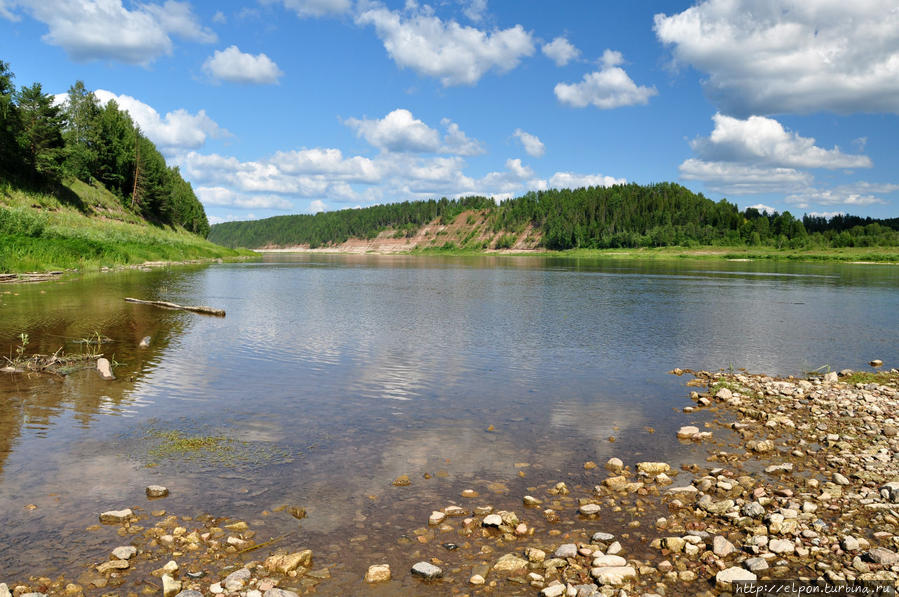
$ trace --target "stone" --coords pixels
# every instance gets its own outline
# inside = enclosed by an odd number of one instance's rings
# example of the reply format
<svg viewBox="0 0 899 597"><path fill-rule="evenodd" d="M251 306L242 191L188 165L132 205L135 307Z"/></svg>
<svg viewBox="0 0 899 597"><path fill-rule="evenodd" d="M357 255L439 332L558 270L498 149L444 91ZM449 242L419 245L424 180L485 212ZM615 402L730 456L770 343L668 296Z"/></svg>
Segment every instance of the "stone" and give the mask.
<svg viewBox="0 0 899 597"><path fill-rule="evenodd" d="M824 374L823 378L823 382L828 383L838 383L838 376L836 372L829 372Z"/></svg>
<svg viewBox="0 0 899 597"><path fill-rule="evenodd" d="M758 572L766 570L770 567L767 562L764 558L758 557L752 557L754 558L749 558L743 562L743 566L748 570L752 572Z"/></svg>
<svg viewBox="0 0 899 597"><path fill-rule="evenodd" d="M779 464L771 465L765 468L765 472L769 474L783 473L787 473L792 472L793 468L793 463L783 463Z"/></svg>
<svg viewBox="0 0 899 597"><path fill-rule="evenodd" d="M747 502L743 507L741 511L743 515L748 517L755 518L762 518L765 514L765 509L760 503L756 502Z"/></svg>
<svg viewBox="0 0 899 597"><path fill-rule="evenodd" d="M542 505L543 501L529 495L525 495L523 499L523 503L525 506L532 507Z"/></svg>
<svg viewBox="0 0 899 597"><path fill-rule="evenodd" d="M733 398L733 392L729 389L725 387L721 387L715 394L715 398L722 401L726 401Z"/></svg>
<svg viewBox="0 0 899 597"><path fill-rule="evenodd" d="M715 577L716 583L721 590L728 590L732 587L732 583L736 581L753 581L757 580L756 574L745 569L734 566L718 572Z"/></svg>
<svg viewBox="0 0 899 597"><path fill-rule="evenodd" d="M768 542L768 549L773 552L779 554L789 554L794 552L795 546L792 541L783 539L775 539Z"/></svg>
<svg viewBox="0 0 899 597"><path fill-rule="evenodd" d="M121 523L127 520L133 515L133 511L129 508L129 509L107 511L100 514L99 519L101 523L110 524L114 524Z"/></svg>
<svg viewBox="0 0 899 597"><path fill-rule="evenodd" d="M577 557L578 553L578 549L576 544L571 543L569 544L563 544L558 547L554 552L553 557L560 558L573 558Z"/></svg>
<svg viewBox="0 0 899 597"><path fill-rule="evenodd" d="M442 569L430 563L422 561L413 565L411 571L414 576L417 576L426 580L434 580L442 577L443 573Z"/></svg>
<svg viewBox="0 0 899 597"><path fill-rule="evenodd" d="M364 578L365 582L373 583L389 581L391 578L391 573L389 564L383 564L379 565L373 565L368 568Z"/></svg>
<svg viewBox="0 0 899 597"><path fill-rule="evenodd" d="M677 437L681 439L690 439L699 434L700 431L698 427L694 426L682 426L677 433Z"/></svg>
<svg viewBox="0 0 899 597"><path fill-rule="evenodd" d="M546 557L546 553L542 550L533 547L529 547L524 550L524 554L530 562L539 563L544 561Z"/></svg>
<svg viewBox="0 0 899 597"><path fill-rule="evenodd" d="M629 484L629 482L625 476L620 475L616 476L609 477L603 480L603 485L613 491L622 491L626 489Z"/></svg>
<svg viewBox="0 0 899 597"><path fill-rule="evenodd" d="M96 567L98 573L101 574L114 570L123 570L129 568L130 564L127 560L117 559L108 561Z"/></svg>
<svg viewBox="0 0 899 597"><path fill-rule="evenodd" d="M868 561L873 562L888 567L899 564L899 554L885 548L878 547L869 550L864 554L864 558Z"/></svg>
<svg viewBox="0 0 899 597"><path fill-rule="evenodd" d="M12 597L8 587L6 583L0 583L0 597Z"/></svg>
<svg viewBox="0 0 899 597"><path fill-rule="evenodd" d="M623 557L615 555L607 555L609 554L599 556L593 559L592 566L593 568L614 567L622 567L627 565L626 561Z"/></svg>
<svg viewBox="0 0 899 597"><path fill-rule="evenodd" d="M591 574L598 584L605 585L610 585L615 586L623 584L627 579L636 578L636 570L631 566L618 566L616 567L600 567L591 569Z"/></svg>
<svg viewBox="0 0 899 597"><path fill-rule="evenodd" d="M860 544L857 538L850 536L844 536L840 542L841 547L846 551L856 551L860 549Z"/></svg>
<svg viewBox="0 0 899 597"><path fill-rule="evenodd" d="M618 473L622 471L624 467L622 460L616 457L611 457L606 463L605 467L610 471L614 473Z"/></svg>
<svg viewBox="0 0 899 597"><path fill-rule="evenodd" d="M407 486L411 485L411 481L408 475L403 474L396 478L392 483L393 486L400 487Z"/></svg>
<svg viewBox="0 0 899 597"><path fill-rule="evenodd" d="M883 361L879 359L874 359L868 363L872 367L876 367L874 368L880 367L883 365Z"/></svg>
<svg viewBox="0 0 899 597"><path fill-rule="evenodd" d="M483 527L493 528L498 527L503 524L502 517L498 514L490 514L483 519L482 524Z"/></svg>
<svg viewBox="0 0 899 597"><path fill-rule="evenodd" d="M598 514L602 508L597 504L585 504L579 507L579 513L586 516L592 516Z"/></svg>
<svg viewBox="0 0 899 597"><path fill-rule="evenodd" d="M102 357L97 360L96 364L96 368L98 373L103 380L110 381L116 379L112 371L110 361L107 359Z"/></svg>
<svg viewBox="0 0 899 597"><path fill-rule="evenodd" d="M203 595L200 591L192 590L183 590L176 595L176 597L203 597Z"/></svg>
<svg viewBox="0 0 899 597"><path fill-rule="evenodd" d="M550 585L544 588L540 593L541 597L560 597L566 594L566 586L562 583L558 584Z"/></svg>
<svg viewBox="0 0 899 597"><path fill-rule="evenodd" d="M233 572L225 577L221 584L226 591L233 592L237 592L244 588L251 576L251 571L247 568L242 568Z"/></svg>
<svg viewBox="0 0 899 597"><path fill-rule="evenodd" d="M298 597L297 593L292 591L278 588L271 588L265 592L263 597Z"/></svg>
<svg viewBox="0 0 899 597"><path fill-rule="evenodd" d="M623 549L621 545L617 540L610 545L606 551L607 554L612 555L616 555L620 553Z"/></svg>
<svg viewBox="0 0 899 597"><path fill-rule="evenodd" d="M644 473L654 476L663 473L668 473L671 469L669 464L661 462L641 462L637 464L637 470Z"/></svg>
<svg viewBox="0 0 899 597"><path fill-rule="evenodd" d="M278 572L283 574L287 574L301 566L308 568L311 564L313 554L312 550L307 549L295 553L271 556L265 560L264 567L271 572Z"/></svg>
<svg viewBox="0 0 899 597"><path fill-rule="evenodd" d="M163 597L173 597L181 591L182 583L167 574L162 575L163 593Z"/></svg>
<svg viewBox="0 0 899 597"><path fill-rule="evenodd" d="M497 572L510 574L511 575L521 572L527 569L528 561L521 558L513 554L506 554L499 559L493 566L493 570Z"/></svg>
<svg viewBox="0 0 899 597"><path fill-rule="evenodd" d="M473 574L469 579L469 583L476 586L485 584L486 580L482 575L478 574Z"/></svg>
<svg viewBox="0 0 899 597"><path fill-rule="evenodd" d="M686 542L683 538L679 537L672 536L662 539L661 543L662 547L670 551L675 553L679 553L683 551Z"/></svg>
<svg viewBox="0 0 899 597"><path fill-rule="evenodd" d="M428 522L429 525L434 526L438 525L445 520L446 516L445 512L437 511L433 511L430 516Z"/></svg>
<svg viewBox="0 0 899 597"><path fill-rule="evenodd" d="M850 481L845 476L838 472L833 473L833 479L836 484L843 486L849 485Z"/></svg>
<svg viewBox="0 0 899 597"><path fill-rule="evenodd" d="M158 498L167 496L169 494L169 490L166 487L158 485L151 485L146 487L145 491L148 498Z"/></svg>
<svg viewBox="0 0 899 597"><path fill-rule="evenodd" d="M590 540L594 543L606 543L610 541L614 540L615 536L613 534L602 532L595 532Z"/></svg>
<svg viewBox="0 0 899 597"><path fill-rule="evenodd" d="M735 546L728 540L724 537L719 535L713 538L713 553L720 558L724 558L736 551Z"/></svg>
<svg viewBox="0 0 899 597"><path fill-rule="evenodd" d="M136 555L137 551L136 547L132 546L120 546L113 549L111 553L117 559L124 560L128 560Z"/></svg>
<svg viewBox="0 0 899 597"><path fill-rule="evenodd" d="M894 503L899 503L899 482L889 482L880 488L880 492L883 498L888 500Z"/></svg>
<svg viewBox="0 0 899 597"><path fill-rule="evenodd" d="M151 337L149 336L144 336L139 343L138 348L143 349L149 348L151 341Z"/></svg>

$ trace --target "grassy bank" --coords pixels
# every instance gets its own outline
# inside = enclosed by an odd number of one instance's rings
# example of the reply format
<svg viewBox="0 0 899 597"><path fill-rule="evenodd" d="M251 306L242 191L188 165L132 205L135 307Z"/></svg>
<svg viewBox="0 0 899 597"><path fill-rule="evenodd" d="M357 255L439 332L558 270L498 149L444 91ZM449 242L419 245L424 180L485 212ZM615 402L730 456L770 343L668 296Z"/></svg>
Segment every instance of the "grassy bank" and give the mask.
<svg viewBox="0 0 899 597"><path fill-rule="evenodd" d="M179 228L151 225L122 207L119 199L101 186L92 186L78 180L67 182L62 193L50 194L18 189L8 186L0 186L0 272L14 273L74 269L84 271L154 261L177 261L210 258L234 258L253 253L219 246Z"/></svg>
<svg viewBox="0 0 899 597"><path fill-rule="evenodd" d="M575 249L564 251L548 251L544 250L528 251L497 251L450 247L430 247L410 250L409 254L466 256L487 254L498 255L584 258L605 259L653 259L742 260L770 260L824 262L850 262L899 263L899 247L862 247L840 248L778 249L770 247L680 247L670 247L627 249Z"/></svg>

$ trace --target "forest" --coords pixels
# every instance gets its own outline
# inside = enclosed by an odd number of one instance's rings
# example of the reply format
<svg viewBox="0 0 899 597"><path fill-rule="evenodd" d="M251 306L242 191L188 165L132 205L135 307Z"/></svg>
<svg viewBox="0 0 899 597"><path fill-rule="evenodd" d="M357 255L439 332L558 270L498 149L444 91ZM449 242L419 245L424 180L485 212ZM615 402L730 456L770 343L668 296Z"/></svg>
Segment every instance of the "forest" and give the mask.
<svg viewBox="0 0 899 597"><path fill-rule="evenodd" d="M800 220L789 213L765 213L753 208L742 210L725 199L715 202L674 182L645 185L632 184L532 192L497 204L492 199L477 197L406 202L306 215L279 216L255 221L230 222L214 225L208 239L225 246L255 248L270 246L307 245L311 248L339 244L350 238L373 238L383 231L392 230L397 235L411 236L420 227L431 222L450 223L462 212L474 210L484 215L493 235L492 244L458 248L507 248L511 234L521 234L529 226L541 236L540 245L548 249L661 247L666 246L764 246L786 248L899 246L899 218L883 220L846 215L825 218L806 215Z"/></svg>
<svg viewBox="0 0 899 597"><path fill-rule="evenodd" d="M99 182L116 196L124 208L151 223L183 228L204 238L209 232L207 217L190 184L183 179L177 167L169 167L154 144L145 137L129 115L112 100L104 105L79 81L72 85L64 104L55 103L53 95L44 92L40 83L15 88L13 73L7 63L0 61L0 183L12 188L52 194L65 203L77 204L78 200L64 183L75 179L90 183Z"/></svg>

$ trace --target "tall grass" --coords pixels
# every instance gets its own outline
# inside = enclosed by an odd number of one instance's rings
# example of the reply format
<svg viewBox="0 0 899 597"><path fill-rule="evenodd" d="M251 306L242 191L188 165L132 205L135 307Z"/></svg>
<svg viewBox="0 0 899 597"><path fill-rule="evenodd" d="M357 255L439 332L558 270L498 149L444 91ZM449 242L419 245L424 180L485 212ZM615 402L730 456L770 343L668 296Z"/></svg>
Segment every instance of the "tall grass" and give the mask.
<svg viewBox="0 0 899 597"><path fill-rule="evenodd" d="M69 187L76 201L63 202L53 195L26 191L0 185L0 272L14 273L68 269L89 270L109 266L137 264L147 261L172 261L202 258L225 258L247 253L219 246L184 230L151 225L124 209L116 197L101 187L93 187L76 180Z"/></svg>

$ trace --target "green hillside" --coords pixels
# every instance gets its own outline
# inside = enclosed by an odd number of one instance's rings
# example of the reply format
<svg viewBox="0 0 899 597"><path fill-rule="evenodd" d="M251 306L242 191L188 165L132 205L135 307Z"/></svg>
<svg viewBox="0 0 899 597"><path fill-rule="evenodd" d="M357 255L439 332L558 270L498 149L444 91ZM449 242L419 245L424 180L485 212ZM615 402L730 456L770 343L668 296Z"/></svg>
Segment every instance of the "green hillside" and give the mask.
<svg viewBox="0 0 899 597"><path fill-rule="evenodd" d="M71 87L65 104L55 104L51 95L44 93L39 83L17 88L10 67L0 60L0 272L47 271L57 269L81 269L158 260L179 260L233 256L239 253L215 245L204 239L210 228L202 205L176 167L169 167L155 145L141 133L128 114L111 101L104 106L78 81Z"/></svg>
<svg viewBox="0 0 899 597"><path fill-rule="evenodd" d="M800 220L788 212L768 215L751 208L742 211L726 200L715 202L675 183L637 184L533 192L498 204L484 197L407 202L307 215L280 216L256 221L228 222L211 227L209 240L228 246L260 247L307 246L311 248L340 245L350 239L370 239L388 232L394 237L416 238L410 249L442 246L434 236L422 247L418 232L425 225L452 225L452 238L444 238L443 246L456 249L503 249L522 246L559 250L685 246L767 247L777 249L899 246L899 219L879 220L842 215L829 219L806 216ZM463 223L455 220L464 213Z"/></svg>

